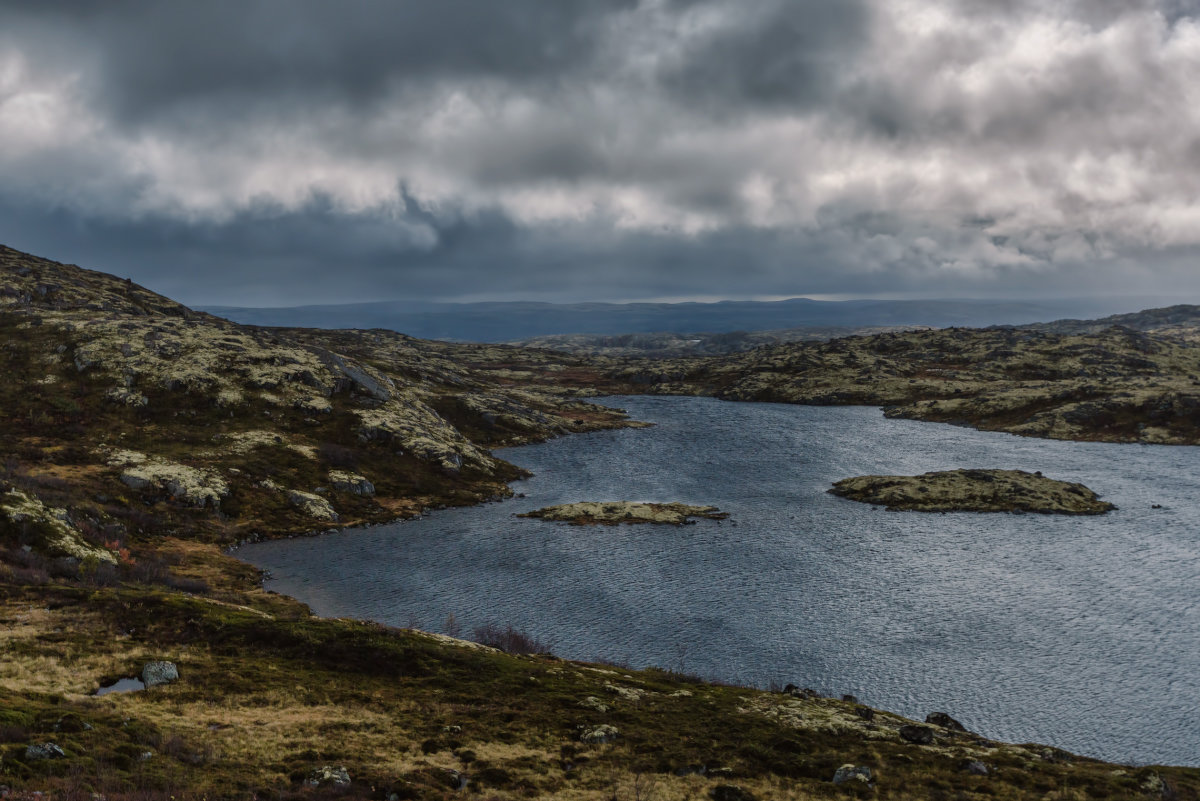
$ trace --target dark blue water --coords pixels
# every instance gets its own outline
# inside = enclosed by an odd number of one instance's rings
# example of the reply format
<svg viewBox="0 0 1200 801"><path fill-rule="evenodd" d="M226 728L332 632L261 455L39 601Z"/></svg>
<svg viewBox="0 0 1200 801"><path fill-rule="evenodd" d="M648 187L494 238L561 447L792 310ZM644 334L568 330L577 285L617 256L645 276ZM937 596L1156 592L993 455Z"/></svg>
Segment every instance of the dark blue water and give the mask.
<svg viewBox="0 0 1200 801"><path fill-rule="evenodd" d="M537 475L513 486L525 499L434 513L425 519L307 539L266 543L242 549L239 556L274 573L270 588L303 599L321 615L357 617L442 631L451 613L465 632L485 623L511 624L551 643L559 656L657 665L760 687L789 682L837 694L852 693L870 704L914 717L945 710L982 735L1010 741L1036 741L1115 761L1200 765L1200 448L1057 442L882 417L879 410L719 402L711 399L630 397L606 400L656 427L576 436L499 453ZM866 473L911 474L958 467L1020 468L1086 484L1121 508L1105 517L892 513L825 494L835 479ZM584 528L512 517L513 513L575 500L677 501L719 505L732 519L681 527Z"/></svg>

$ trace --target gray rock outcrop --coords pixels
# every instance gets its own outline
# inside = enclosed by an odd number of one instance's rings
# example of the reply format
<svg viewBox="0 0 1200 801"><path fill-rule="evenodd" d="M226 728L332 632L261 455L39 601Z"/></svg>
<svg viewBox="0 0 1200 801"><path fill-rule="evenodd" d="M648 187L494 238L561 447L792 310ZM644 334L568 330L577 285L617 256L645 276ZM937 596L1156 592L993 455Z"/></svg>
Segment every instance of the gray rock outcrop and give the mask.
<svg viewBox="0 0 1200 801"><path fill-rule="evenodd" d="M141 679L146 688L168 684L178 680L179 676L176 665L169 661L154 661L145 664L141 672Z"/></svg>

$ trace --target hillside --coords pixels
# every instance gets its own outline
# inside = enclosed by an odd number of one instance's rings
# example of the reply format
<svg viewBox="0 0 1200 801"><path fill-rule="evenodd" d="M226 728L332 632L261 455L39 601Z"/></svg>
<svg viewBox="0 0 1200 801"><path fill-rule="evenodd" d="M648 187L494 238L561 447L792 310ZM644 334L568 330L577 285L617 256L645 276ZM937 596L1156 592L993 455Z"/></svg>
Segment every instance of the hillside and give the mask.
<svg viewBox="0 0 1200 801"><path fill-rule="evenodd" d="M1036 323L1019 326L1024 329L1060 334L1080 334L1099 333L1112 326L1118 326L1139 331L1173 336L1194 341L1200 337L1200 306L1180 304L1162 308L1149 309L1132 313L1117 314L1093 320L1062 319L1046 323Z"/></svg>
<svg viewBox="0 0 1200 801"><path fill-rule="evenodd" d="M889 416L963 425L1024 435L1060 439L1200 445L1200 345L1175 337L1110 327L1097 334L1064 335L1014 329L949 329L893 333L837 339L829 342L777 345L726 357L706 359L626 360L607 375L622 391L667 394L703 394L725 399L829 405L879 405Z"/></svg>
<svg viewBox="0 0 1200 801"><path fill-rule="evenodd" d="M473 503L503 495L518 471L488 449L567 433L633 424L620 414L583 403L579 396L614 390L706 392L734 398L777 392L793 401L862 402L869 394L898 401L962 386L983 393L990 382L1080 380L1071 370L1111 371L1113 382L1164 381L1161 371L1190 369L1190 349L1117 330L1056 361L1053 352L1074 342L1012 332L904 334L766 349L732 359L668 362L577 358L549 351L419 341L391 331L261 330L198 313L121 279L0 249L0 562L0 798L127 799L308 798L443 799L448 797L614 799L812 799L850 796L891 799L1200 798L1200 769L1111 765L1044 746L1004 744L965 730L941 709L918 721L794 687L771 691L710 684L677 671L590 664L498 650L441 636L353 621L315 619L302 604L262 590L258 573L225 553L224 546L250 537L287 535L411 515L446 504ZM179 678L165 686L99 696L94 693L160 659L174 663ZM543 650L537 642L501 627L475 635L515 652ZM968 364L993 336L1034 337L1010 343L1017 355ZM1003 365L1030 362L1033 353L1065 374L1013 378ZM954 379L935 371L964 342Z"/></svg>

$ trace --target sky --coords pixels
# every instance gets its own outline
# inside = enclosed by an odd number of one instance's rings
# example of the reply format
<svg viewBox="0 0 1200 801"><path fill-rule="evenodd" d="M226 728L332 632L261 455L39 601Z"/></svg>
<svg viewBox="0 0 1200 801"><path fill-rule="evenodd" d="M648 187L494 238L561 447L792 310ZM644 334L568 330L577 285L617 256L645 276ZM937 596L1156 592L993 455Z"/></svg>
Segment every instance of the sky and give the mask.
<svg viewBox="0 0 1200 801"><path fill-rule="evenodd" d="M218 0L196 3L0 0L0 244L128 277L187 303L260 306L388 300L603 300L816 297L1036 297L1163 294L1200 303L1200 0L412 0Z"/></svg>

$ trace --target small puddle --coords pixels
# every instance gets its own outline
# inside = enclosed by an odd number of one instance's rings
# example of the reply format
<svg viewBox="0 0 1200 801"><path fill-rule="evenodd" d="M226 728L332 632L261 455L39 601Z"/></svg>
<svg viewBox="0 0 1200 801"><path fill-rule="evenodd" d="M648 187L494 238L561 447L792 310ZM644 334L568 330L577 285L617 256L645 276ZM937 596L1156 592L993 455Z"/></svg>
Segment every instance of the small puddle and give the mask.
<svg viewBox="0 0 1200 801"><path fill-rule="evenodd" d="M96 691L95 695L99 696L111 693L133 692L145 689L145 684L138 678L122 678L112 684L101 687Z"/></svg>

